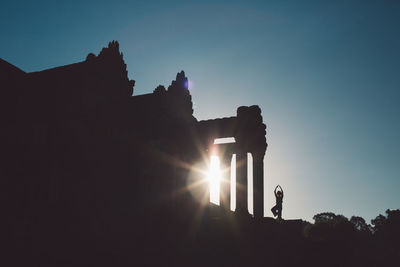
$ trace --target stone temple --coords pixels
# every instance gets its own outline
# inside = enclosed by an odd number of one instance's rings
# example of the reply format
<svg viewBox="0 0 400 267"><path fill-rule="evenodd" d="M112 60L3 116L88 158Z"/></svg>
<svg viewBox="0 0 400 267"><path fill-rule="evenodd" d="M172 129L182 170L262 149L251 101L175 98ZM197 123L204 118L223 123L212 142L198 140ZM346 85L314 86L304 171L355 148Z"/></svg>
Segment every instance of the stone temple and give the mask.
<svg viewBox="0 0 400 267"><path fill-rule="evenodd" d="M36 72L26 73L0 58L1 113L1 183L2 209L5 219L1 222L3 229L8 229L5 241L11 248L10 256L22 253L34 262L51 265L66 257L84 261L102 255L113 258L105 252L113 251L126 260L128 254L141 259L159 255L168 258L173 252L186 247L202 247L201 240L209 238L211 233L222 234L231 220L239 228L248 229L264 223L263 161L266 150L266 129L259 106L239 106L234 117L198 121L193 115L192 101L185 72L179 72L169 87L159 86L151 94L135 95L133 90L135 81L129 80L125 63L117 41L113 41L97 55L90 54L81 62ZM236 211L230 211L230 183L221 184L221 206L217 206L197 199L191 190L199 179L193 166L205 166L212 153L217 153L223 166L230 167L232 155L236 153ZM253 156L253 183L254 215L249 214L247 197L247 152ZM234 137L235 143L214 145L215 138ZM199 190L207 196L208 186L203 184ZM45 256L46 251L51 251L52 257ZM230 239L225 237L223 242L228 244Z"/></svg>

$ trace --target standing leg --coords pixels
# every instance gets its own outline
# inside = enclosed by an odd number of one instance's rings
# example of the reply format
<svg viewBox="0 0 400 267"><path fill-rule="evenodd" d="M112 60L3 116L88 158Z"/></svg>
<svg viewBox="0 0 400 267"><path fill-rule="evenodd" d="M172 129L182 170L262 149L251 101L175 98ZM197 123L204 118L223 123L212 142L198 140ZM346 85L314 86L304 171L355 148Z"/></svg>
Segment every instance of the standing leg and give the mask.
<svg viewBox="0 0 400 267"><path fill-rule="evenodd" d="M278 206L277 209L278 220L281 220L282 219L281 214L282 216L282 206Z"/></svg>

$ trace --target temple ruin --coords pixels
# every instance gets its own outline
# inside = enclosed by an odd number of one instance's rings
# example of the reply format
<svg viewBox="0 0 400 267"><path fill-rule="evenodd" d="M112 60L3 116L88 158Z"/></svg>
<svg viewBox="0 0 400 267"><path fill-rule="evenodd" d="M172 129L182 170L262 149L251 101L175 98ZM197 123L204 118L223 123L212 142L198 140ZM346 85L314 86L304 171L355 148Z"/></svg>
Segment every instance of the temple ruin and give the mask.
<svg viewBox="0 0 400 267"><path fill-rule="evenodd" d="M193 115L192 101L185 72L179 72L169 87L159 86L151 94L135 95L133 90L135 81L129 80L125 64L117 42L113 41L97 55L90 54L81 62L36 72L27 73L1 59L0 64L2 96L0 105L3 130L0 137L2 141L2 172L3 178L2 194L6 196L7 204L4 210L11 220L7 226L11 228L9 240L17 246L36 239L40 241L33 250L44 248L60 239L66 244L70 244L84 234L89 237L83 240L108 240L120 236L119 241L129 236L139 244L168 243L173 233L193 232L188 223L200 220L195 211L208 208L201 207L185 189L190 167L217 151L223 165L229 167L234 153L237 159L237 186L246 190L237 190L236 210L233 214L247 221L262 220L264 216L263 183L263 161L267 146L265 135L266 127L262 120L261 110L258 106L238 107L235 117L198 121ZM253 155L254 219L248 212L247 197L247 152ZM229 184L221 185L221 207L217 208L218 217L233 213L229 210ZM235 143L214 145L216 138L234 137ZM167 233L157 226L161 221L168 225L171 233Z"/></svg>

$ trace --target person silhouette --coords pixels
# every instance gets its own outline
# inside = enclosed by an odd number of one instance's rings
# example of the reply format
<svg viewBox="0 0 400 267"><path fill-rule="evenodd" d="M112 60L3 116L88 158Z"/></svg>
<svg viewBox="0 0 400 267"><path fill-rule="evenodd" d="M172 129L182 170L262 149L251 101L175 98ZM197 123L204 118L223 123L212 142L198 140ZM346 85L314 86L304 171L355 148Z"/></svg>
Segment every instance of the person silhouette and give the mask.
<svg viewBox="0 0 400 267"><path fill-rule="evenodd" d="M282 220L282 216L281 218L282 212L282 208L283 196L284 196L282 187L279 185L277 185L274 191L274 192L276 199L276 204L271 210L274 216L274 217L278 216L277 220ZM278 187L281 190L277 191Z"/></svg>

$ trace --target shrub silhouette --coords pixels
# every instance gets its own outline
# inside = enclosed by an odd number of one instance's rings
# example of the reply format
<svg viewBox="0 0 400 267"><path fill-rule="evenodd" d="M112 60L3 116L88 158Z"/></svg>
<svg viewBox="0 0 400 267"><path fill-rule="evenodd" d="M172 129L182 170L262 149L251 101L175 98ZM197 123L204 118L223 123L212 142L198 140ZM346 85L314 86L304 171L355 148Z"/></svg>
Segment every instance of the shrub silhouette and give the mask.
<svg viewBox="0 0 400 267"><path fill-rule="evenodd" d="M381 266L388 264L391 266L398 266L399 262L398 257L400 254L400 223L400 210L386 210L386 216L380 214L375 219L371 220L372 226L367 223L362 217L356 216L352 216L349 221L344 215L337 215L331 212L325 212L317 214L313 217L315 223L306 225L304 231L306 240L308 240L311 251L309 257L313 258L313 263L324 262L324 266Z"/></svg>
<svg viewBox="0 0 400 267"><path fill-rule="evenodd" d="M373 244L377 254L385 260L390 259L398 259L398 255L400 255L400 242L399 244L400 236L400 209L392 210L388 209L386 212L386 216L379 214L375 219L371 220L373 227Z"/></svg>

